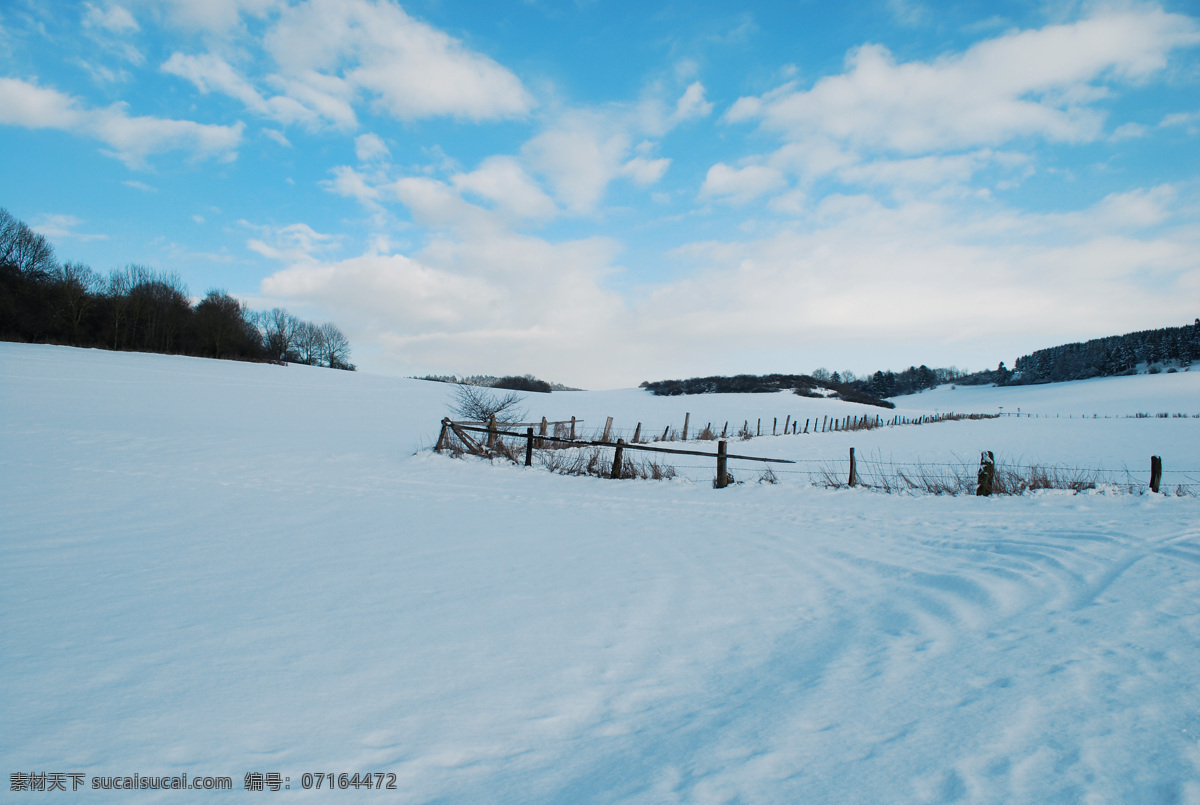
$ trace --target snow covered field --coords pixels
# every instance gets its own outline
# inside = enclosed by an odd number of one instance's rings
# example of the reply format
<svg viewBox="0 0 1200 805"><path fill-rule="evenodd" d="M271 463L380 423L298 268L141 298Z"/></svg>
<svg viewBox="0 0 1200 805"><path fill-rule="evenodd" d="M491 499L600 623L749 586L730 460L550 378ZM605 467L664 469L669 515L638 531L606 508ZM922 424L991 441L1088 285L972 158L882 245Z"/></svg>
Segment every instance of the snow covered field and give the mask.
<svg viewBox="0 0 1200 805"><path fill-rule="evenodd" d="M454 389L439 384L322 370L0 343L0 752L6 772L232 776L235 792L9 793L11 801L180 802L768 802L1200 802L1200 499L1050 492L1015 498L906 496L811 487L803 475L715 490L705 480L656 482L574 478L428 453ZM981 448L1016 459L1147 470L1151 453L1174 472L1200 468L1200 419L1103 419L1140 412L1200 413L1200 371L1029 388L939 390L896 400L902 412L1016 410L1040 416L736 442L737 452L802 459L842 459L848 448L894 460L976 459ZM532 395L529 413L660 431L690 411L693 425L877 412L860 406L778 394L659 399L629 390ZM304 772L395 773L397 790L301 791ZM241 791L246 772L281 772L292 788L273 794Z"/></svg>

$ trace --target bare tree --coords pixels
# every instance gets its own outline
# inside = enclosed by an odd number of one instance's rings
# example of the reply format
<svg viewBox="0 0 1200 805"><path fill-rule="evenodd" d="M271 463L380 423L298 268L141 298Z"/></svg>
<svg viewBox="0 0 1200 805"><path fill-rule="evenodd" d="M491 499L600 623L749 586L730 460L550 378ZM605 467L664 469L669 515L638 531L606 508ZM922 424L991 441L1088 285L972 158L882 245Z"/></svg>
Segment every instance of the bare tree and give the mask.
<svg viewBox="0 0 1200 805"><path fill-rule="evenodd" d="M71 332L71 342L78 344L79 329L85 316L98 302L97 296L104 284L102 278L87 265L76 262L67 262L54 272L54 277L63 299L64 309Z"/></svg>
<svg viewBox="0 0 1200 805"><path fill-rule="evenodd" d="M108 302L109 315L111 320L113 336L113 350L119 349L122 342L126 337L130 314L130 300L129 293L132 283L129 270L113 269L108 278L105 294Z"/></svg>
<svg viewBox="0 0 1200 805"><path fill-rule="evenodd" d="M321 328L308 321L301 321L298 326L295 341L299 362L308 365L319 365L323 358L324 350L324 337Z"/></svg>
<svg viewBox="0 0 1200 805"><path fill-rule="evenodd" d="M295 361L298 357L296 350L296 337L302 321L285 310L277 307L263 314L261 320L265 347L269 358L278 362Z"/></svg>
<svg viewBox="0 0 1200 805"><path fill-rule="evenodd" d="M209 290L204 300L198 303L195 310L195 320L202 350L216 358L232 355L259 354L252 341L257 341L258 334L248 320L248 312L243 304L222 290Z"/></svg>
<svg viewBox="0 0 1200 805"><path fill-rule="evenodd" d="M19 272L30 279L37 280L46 279L57 266L53 247L44 236L35 232L24 223L14 217L4 209L0 208L0 263L16 266Z"/></svg>
<svg viewBox="0 0 1200 805"><path fill-rule="evenodd" d="M350 351L349 341L336 325L330 322L326 322L318 327L321 355L321 361L330 368L354 370L354 366L349 363Z"/></svg>
<svg viewBox="0 0 1200 805"><path fill-rule="evenodd" d="M527 416L525 409L519 407L523 401L523 396L517 392L513 391L501 396L483 387L468 385L458 385L456 392L456 400L451 410L453 414L466 420L481 422L488 422L494 415L498 422L519 422Z"/></svg>

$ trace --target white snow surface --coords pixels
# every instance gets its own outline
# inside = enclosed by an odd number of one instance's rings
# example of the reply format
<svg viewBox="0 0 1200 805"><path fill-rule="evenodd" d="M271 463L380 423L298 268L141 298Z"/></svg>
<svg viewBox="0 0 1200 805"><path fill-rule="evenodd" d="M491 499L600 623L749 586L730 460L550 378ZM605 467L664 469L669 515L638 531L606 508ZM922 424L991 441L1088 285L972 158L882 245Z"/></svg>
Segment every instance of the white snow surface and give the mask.
<svg viewBox="0 0 1200 805"><path fill-rule="evenodd" d="M81 772L87 775L230 775L235 792L88 792L77 800L95 802L323 801L433 803L1200 802L1200 502L1193 496L1050 492L1003 498L915 496L814 487L799 473L775 485L753 483L758 465L731 464L742 484L716 491L705 477L665 482L586 479L429 452L454 387L357 373L0 343L0 754L7 772ZM1144 476L1154 453L1179 482L1200 480L1200 418L1106 418L1141 412L1200 413L1200 371L1027 388L944 388L897 400L897 412L782 394L655 398L640 390L529 395L529 414L651 429L751 420L944 411L1023 411L1020 417L731 442L731 452L802 459L843 459L849 446L886 460L976 459L983 448L1017 460L1128 468ZM398 790L300 791L303 772L394 772ZM292 787L276 794L241 791L244 774L279 771ZM74 801L70 794L9 794L14 801Z"/></svg>

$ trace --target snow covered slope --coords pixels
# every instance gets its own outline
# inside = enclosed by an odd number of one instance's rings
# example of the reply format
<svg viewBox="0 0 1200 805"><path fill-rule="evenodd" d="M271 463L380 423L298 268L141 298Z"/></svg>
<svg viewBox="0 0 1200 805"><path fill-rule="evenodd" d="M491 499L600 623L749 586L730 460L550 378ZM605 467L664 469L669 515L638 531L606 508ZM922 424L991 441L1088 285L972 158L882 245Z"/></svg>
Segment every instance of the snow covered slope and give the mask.
<svg viewBox="0 0 1200 805"><path fill-rule="evenodd" d="M0 753L8 772L231 776L236 792L87 792L92 802L322 801L371 802L1200 802L1200 500L1167 496L1046 493L1010 499L915 497L816 488L784 474L782 485L605 481L418 453L433 440L453 389L438 384L321 370L0 343ZM841 457L848 445L884 456L998 453L1142 466L1153 452L1177 469L1200 467L1200 419L1102 419L1106 413L1200 412L1193 373L1090 383L1022 390L940 390L897 401L911 410L971 410L958 400L1100 419L1009 418L852 433L754 439L738 447L758 455ZM691 422L836 415L872 409L781 394L659 400L638 391L537 395L529 413L661 428ZM301 791L304 772L395 773L397 790ZM246 772L279 772L292 788L275 794L241 791ZM50 801L63 795L12 794L19 801Z"/></svg>

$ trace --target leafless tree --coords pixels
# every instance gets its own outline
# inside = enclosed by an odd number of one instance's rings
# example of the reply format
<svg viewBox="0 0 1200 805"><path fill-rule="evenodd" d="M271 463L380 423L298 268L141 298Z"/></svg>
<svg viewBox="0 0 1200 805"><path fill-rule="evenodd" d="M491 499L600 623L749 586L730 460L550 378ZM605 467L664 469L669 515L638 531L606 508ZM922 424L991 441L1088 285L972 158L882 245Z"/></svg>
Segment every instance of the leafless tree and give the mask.
<svg viewBox="0 0 1200 805"><path fill-rule="evenodd" d="M87 313L95 306L104 283L101 277L85 264L76 262L67 262L57 269L53 276L63 300L64 310L70 327L72 343L77 344L80 326Z"/></svg>
<svg viewBox="0 0 1200 805"><path fill-rule="evenodd" d="M276 361L293 361L297 359L296 340L301 321L284 309L277 307L263 314L261 320L265 347L269 358Z"/></svg>
<svg viewBox="0 0 1200 805"><path fill-rule="evenodd" d="M204 299L195 308L196 323L202 349L217 359L233 354L255 354L256 350L249 349L251 339L258 337L248 320L248 312L243 304L222 290L210 290Z"/></svg>
<svg viewBox="0 0 1200 805"><path fill-rule="evenodd" d="M37 233L0 207L0 264L9 264L17 267L18 271L29 279L40 280L49 276L57 266L53 247L43 235Z"/></svg>
<svg viewBox="0 0 1200 805"><path fill-rule="evenodd" d="M456 392L456 399L451 411L457 416L468 421L488 422L494 415L498 422L520 422L527 416L525 409L520 407L524 397L518 392L511 391L502 396L486 388L472 385L458 385Z"/></svg>
<svg viewBox="0 0 1200 805"><path fill-rule="evenodd" d="M350 351L349 341L336 325L331 322L327 322L314 329L318 330L321 362L330 368L341 369L354 369L353 365L349 363Z"/></svg>
<svg viewBox="0 0 1200 805"><path fill-rule="evenodd" d="M321 328L308 321L301 321L297 328L295 341L299 362L308 365L319 365L323 358L323 348L324 338Z"/></svg>

